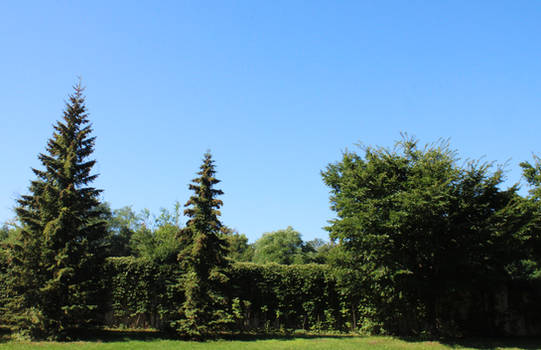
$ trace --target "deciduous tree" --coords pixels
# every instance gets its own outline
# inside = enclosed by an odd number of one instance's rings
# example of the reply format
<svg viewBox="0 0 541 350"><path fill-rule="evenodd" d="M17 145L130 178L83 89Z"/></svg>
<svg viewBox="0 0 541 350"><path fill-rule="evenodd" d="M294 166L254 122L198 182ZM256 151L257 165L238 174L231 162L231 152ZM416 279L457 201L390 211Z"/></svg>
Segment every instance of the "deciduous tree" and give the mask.
<svg viewBox="0 0 541 350"><path fill-rule="evenodd" d="M254 244L254 252L253 261L260 264L269 263L274 262L274 263L290 265L291 264L302 264L308 262L308 257L305 251L301 235L298 231L295 231L292 227L288 227L285 229L263 234Z"/></svg>
<svg viewBox="0 0 541 350"><path fill-rule="evenodd" d="M347 151L340 162L329 165L322 174L325 182L331 189L331 207L337 215L328 228L331 238L339 242L339 252L333 254L346 295L350 296L350 307L353 311L352 325L360 324L354 313L358 310L363 318L362 324L374 331L383 330L394 333L434 332L439 333L452 332L456 324L458 306L485 302L482 298L495 286L509 278L506 268L517 258L520 229L522 224L518 219L516 185L504 190L500 189L503 179L501 170L491 171L491 165L473 161L462 166L458 164L456 155L445 141L420 148L417 140L405 137L394 149L366 147L362 156Z"/></svg>

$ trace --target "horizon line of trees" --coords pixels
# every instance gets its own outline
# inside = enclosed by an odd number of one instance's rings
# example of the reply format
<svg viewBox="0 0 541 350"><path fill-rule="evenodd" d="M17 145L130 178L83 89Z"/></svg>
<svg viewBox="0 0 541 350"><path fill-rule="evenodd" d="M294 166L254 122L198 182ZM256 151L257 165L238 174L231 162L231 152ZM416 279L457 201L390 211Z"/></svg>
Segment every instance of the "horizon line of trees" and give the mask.
<svg viewBox="0 0 541 350"><path fill-rule="evenodd" d="M342 301L344 313L352 313L348 328L372 333L457 335L477 330L485 333L509 323L514 314L499 318L497 295L518 280L533 288L541 279L541 159L534 156L534 163L520 163L530 190L526 196L520 195L518 183L503 190L503 169L481 161L461 162L446 140L423 146L414 138L403 135L394 148L363 147L360 154L345 150L340 161L330 164L320 174L330 190L331 207L337 217L329 222L330 243L319 240L303 242L299 233L291 227L265 234L252 245L246 237L223 225L219 219L222 206L214 162L210 153L205 153L201 167L189 187L193 193L183 208L177 202L173 212L164 210L152 221L147 210L140 216L127 207L113 211L98 199L101 191L90 186L97 176L91 171L96 161L91 158L95 141L87 114L83 89L79 82L66 104L63 119L57 123L44 153L38 154L43 169L33 169L36 178L30 182L29 192L17 201L17 222L0 230L0 292L0 324L19 334L35 339L65 339L75 332L100 325L104 287L101 273L107 257L132 256L160 265L175 267L167 278L168 293L177 297L178 304L169 309L164 329L196 338L232 329L239 320L239 308L248 302L232 295L232 261L249 261L259 265L271 262L289 265L328 264ZM188 219L185 225L180 225L182 214ZM537 297L533 305L541 305ZM524 307L519 316L527 314Z"/></svg>
<svg viewBox="0 0 541 350"><path fill-rule="evenodd" d="M158 263L170 263L176 261L180 243L176 234L186 226L180 223L181 211L180 203L176 202L172 211L161 207L159 215L153 215L147 208L136 212L129 206L111 210L108 202L102 202L98 209L101 213L101 217L106 223L107 238L106 257L125 257L129 256L154 261ZM224 225L219 232L227 241L228 250L227 255L231 260L240 262L273 263L289 265L293 264L326 263L329 253L333 246L332 242L317 238L307 241L303 241L301 233L289 226L284 229L264 233L255 242L251 243L246 235ZM14 241L21 228L16 221L12 220L0 226L0 242Z"/></svg>

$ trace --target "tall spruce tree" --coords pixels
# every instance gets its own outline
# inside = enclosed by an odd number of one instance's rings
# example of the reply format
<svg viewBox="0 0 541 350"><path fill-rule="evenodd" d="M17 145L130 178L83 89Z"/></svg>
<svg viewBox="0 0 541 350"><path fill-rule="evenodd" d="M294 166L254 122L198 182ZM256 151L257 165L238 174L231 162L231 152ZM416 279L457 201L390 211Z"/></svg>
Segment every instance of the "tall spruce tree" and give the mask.
<svg viewBox="0 0 541 350"><path fill-rule="evenodd" d="M80 81L67 101L62 121L55 123L53 137L47 143L46 152L38 155L44 170L32 169L37 178L31 182L28 195L23 195L18 201L16 212L22 227L18 241L10 247L8 254L9 267L6 280L8 301L3 320L16 332L24 333L32 338L42 338L55 339L64 338L72 332L96 323L99 292L99 270L103 261L103 247L106 230L104 221L100 219L99 198L100 191L88 185L98 176L91 173L95 160L88 160L94 149L95 137L90 136L92 129L88 119L82 87Z"/></svg>
<svg viewBox="0 0 541 350"><path fill-rule="evenodd" d="M215 169L211 154L207 151L197 176L189 186L194 193L185 205L187 208L184 213L190 218L182 232L183 248L178 257L179 261L184 272L180 282L185 294L185 300L180 310L181 320L176 323L177 332L193 337L205 336L210 333L224 328L231 320L226 307L227 303L224 291L224 287L228 280L225 271L229 264L227 257L228 250L227 242L221 235L222 224L218 218L221 214L219 210L224 203L216 197L224 193L213 187L221 181L215 178Z"/></svg>

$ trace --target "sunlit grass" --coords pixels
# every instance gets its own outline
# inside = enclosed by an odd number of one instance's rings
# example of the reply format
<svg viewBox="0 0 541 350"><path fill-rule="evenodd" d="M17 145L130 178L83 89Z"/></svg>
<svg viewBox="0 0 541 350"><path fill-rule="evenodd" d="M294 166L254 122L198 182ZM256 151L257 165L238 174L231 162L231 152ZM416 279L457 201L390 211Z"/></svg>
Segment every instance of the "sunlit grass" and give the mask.
<svg viewBox="0 0 541 350"><path fill-rule="evenodd" d="M115 336L98 337L92 341L60 342L41 342L7 341L0 344L0 349L74 349L78 350L95 349L103 350L110 349L138 349L167 350L171 349L202 350L287 350L292 349L321 350L325 349L338 350L365 350L424 349L437 350L447 349L541 349L541 341L533 339L473 340L466 340L450 342L401 340L397 338L387 337L333 336L309 337L287 337L270 339L252 338L241 340L216 340L199 342L193 341L170 340L157 337L149 337L141 334L133 336L126 333Z"/></svg>

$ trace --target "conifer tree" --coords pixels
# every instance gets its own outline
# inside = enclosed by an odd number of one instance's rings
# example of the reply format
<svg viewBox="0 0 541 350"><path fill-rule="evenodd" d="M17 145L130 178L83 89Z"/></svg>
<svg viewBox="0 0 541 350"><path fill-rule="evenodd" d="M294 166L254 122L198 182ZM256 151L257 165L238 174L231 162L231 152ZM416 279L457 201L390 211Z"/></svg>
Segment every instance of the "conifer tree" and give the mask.
<svg viewBox="0 0 541 350"><path fill-rule="evenodd" d="M187 223L182 235L184 241L182 250L179 254L178 258L184 272L180 282L184 290L185 300L180 311L182 318L176 325L179 332L193 337L205 336L214 331L221 329L230 322L229 314L225 305L227 304L224 294L224 286L228 279L225 271L229 264L227 257L227 242L221 235L222 224L218 218L221 214L219 210L224 203L216 197L224 193L213 187L220 182L215 176L214 162L207 151L197 177L189 187L194 193L186 204L185 214L190 218Z"/></svg>
<svg viewBox="0 0 541 350"><path fill-rule="evenodd" d="M23 195L18 201L16 212L22 228L17 242L10 247L8 254L9 267L6 280L8 301L3 319L14 331L26 334L32 338L44 338L55 339L64 338L74 331L94 324L97 320L99 270L103 261L103 245L106 232L104 221L100 219L99 198L100 191L88 185L98 176L91 173L95 160L88 160L94 149L95 137L90 136L92 129L88 119L82 87L80 81L67 101L62 121L55 123L53 137L47 143L46 152L38 155L44 170L32 169L37 178L32 181L27 195Z"/></svg>

